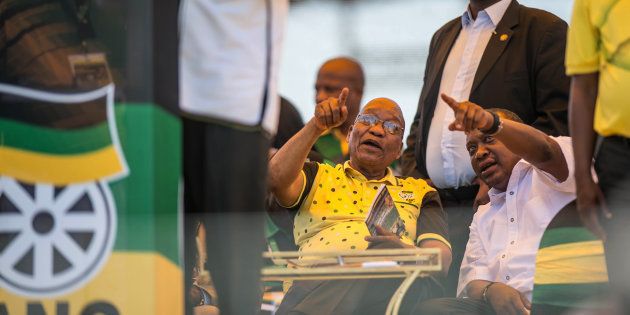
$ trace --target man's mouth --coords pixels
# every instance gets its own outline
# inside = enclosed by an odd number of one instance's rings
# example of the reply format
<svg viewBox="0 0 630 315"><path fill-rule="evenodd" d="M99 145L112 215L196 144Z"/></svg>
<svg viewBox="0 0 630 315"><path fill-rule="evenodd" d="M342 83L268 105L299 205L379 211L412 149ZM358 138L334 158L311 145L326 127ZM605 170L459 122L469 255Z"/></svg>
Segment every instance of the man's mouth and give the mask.
<svg viewBox="0 0 630 315"><path fill-rule="evenodd" d="M361 142L361 145L363 145L374 148L379 150L383 150L383 149L380 144L377 141L369 139Z"/></svg>
<svg viewBox="0 0 630 315"><path fill-rule="evenodd" d="M481 163L480 163L479 167L480 173L483 177L487 177L489 175L496 169L497 163L497 162L493 160L489 160Z"/></svg>

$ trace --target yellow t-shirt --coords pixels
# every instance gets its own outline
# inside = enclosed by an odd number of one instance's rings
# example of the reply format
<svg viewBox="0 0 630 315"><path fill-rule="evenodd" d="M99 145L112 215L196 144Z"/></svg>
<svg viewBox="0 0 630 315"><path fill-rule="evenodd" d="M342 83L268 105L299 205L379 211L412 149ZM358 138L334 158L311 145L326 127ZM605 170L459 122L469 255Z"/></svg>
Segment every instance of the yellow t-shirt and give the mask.
<svg viewBox="0 0 630 315"><path fill-rule="evenodd" d="M605 136L619 135L630 138L630 0L575 0L572 18L569 30L566 57L566 69L567 75L585 74L599 72L599 80L598 97L595 111L594 128L600 135Z"/></svg>
<svg viewBox="0 0 630 315"><path fill-rule="evenodd" d="M370 206L380 185L386 184L399 212L400 217L404 221L406 233L401 237L405 243L416 244L425 239L434 239L442 241L449 246L446 218L437 197L437 192L422 180L411 178L396 178L389 167L385 177L379 180L369 180L350 166L349 161L335 166L316 163L306 163L302 172L305 179L305 186L298 201L290 208L297 211L294 220L294 236L300 251L338 250L367 249L369 243L363 239L369 234L365 221Z"/></svg>

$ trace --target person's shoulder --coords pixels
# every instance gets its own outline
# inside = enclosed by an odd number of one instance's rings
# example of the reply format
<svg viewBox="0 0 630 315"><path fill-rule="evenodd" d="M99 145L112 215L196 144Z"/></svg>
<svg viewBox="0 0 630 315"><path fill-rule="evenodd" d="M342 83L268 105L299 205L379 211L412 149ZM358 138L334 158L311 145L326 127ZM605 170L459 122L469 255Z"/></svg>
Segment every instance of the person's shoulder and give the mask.
<svg viewBox="0 0 630 315"><path fill-rule="evenodd" d="M458 16L451 20L446 23L436 31L435 32L433 36L434 38L438 38L444 33L452 29L452 28L457 27L457 23L461 23L461 16Z"/></svg>
<svg viewBox="0 0 630 315"><path fill-rule="evenodd" d="M411 177L397 176L396 177L401 185L399 186L407 187L415 189L419 191L424 191L428 192L431 191L435 191L435 189L428 185L428 183L423 179Z"/></svg>

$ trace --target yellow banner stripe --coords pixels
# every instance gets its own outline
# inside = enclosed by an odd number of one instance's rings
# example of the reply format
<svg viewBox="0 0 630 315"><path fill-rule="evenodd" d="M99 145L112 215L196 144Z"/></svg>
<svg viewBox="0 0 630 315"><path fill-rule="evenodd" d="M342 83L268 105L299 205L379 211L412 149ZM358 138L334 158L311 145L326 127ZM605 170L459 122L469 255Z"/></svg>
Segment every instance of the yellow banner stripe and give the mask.
<svg viewBox="0 0 630 315"><path fill-rule="evenodd" d="M75 155L62 155L44 154L7 147L2 146L0 149L0 174L7 176L12 177L24 182L34 183L39 182L51 183L57 185L66 185L72 183L76 183L96 180L118 174L124 170L123 166L114 147L109 146L99 150L88 153Z"/></svg>
<svg viewBox="0 0 630 315"><path fill-rule="evenodd" d="M24 314L27 303L37 302L42 304L46 314L56 314L55 309L56 303L61 302L68 303L70 310L70 314L81 314L81 310L92 303L99 302L111 304L122 314L182 315L184 311L184 296L183 273L179 266L157 253L145 252L113 252L101 272L81 288L66 295L47 298L34 298L17 295L0 288L0 294L3 298L1 303L5 303L9 314Z"/></svg>
<svg viewBox="0 0 630 315"><path fill-rule="evenodd" d="M534 283L537 285L554 284L600 283L608 282L608 278L603 245L601 241L597 240L595 241L579 242L557 245L544 248L539 250L536 260L536 267Z"/></svg>

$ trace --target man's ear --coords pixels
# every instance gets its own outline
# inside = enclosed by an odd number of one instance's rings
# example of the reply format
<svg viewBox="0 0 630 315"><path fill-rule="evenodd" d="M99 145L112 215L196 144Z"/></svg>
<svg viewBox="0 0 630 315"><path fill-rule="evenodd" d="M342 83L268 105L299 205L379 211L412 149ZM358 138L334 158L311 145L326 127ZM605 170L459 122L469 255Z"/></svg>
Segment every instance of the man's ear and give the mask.
<svg viewBox="0 0 630 315"><path fill-rule="evenodd" d="M401 155L402 157L403 151L403 143L401 140L398 152L396 159L400 159Z"/></svg>
<svg viewBox="0 0 630 315"><path fill-rule="evenodd" d="M354 125L351 125L348 130L348 132L346 138L346 139L349 144L351 136Z"/></svg>

